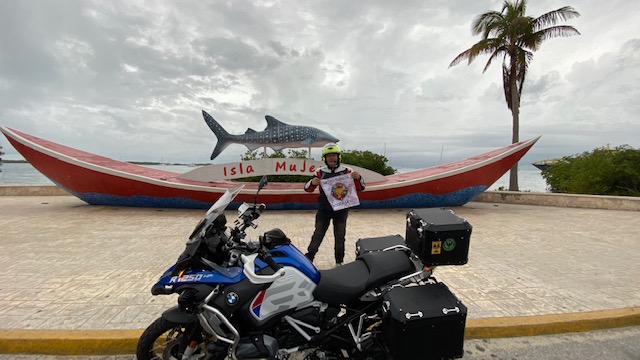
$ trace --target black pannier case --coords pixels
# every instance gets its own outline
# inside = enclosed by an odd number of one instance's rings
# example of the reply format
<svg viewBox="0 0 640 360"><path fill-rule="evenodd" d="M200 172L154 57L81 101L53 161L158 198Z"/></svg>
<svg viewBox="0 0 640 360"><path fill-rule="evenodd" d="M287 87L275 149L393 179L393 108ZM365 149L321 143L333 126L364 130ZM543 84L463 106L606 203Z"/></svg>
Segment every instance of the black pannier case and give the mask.
<svg viewBox="0 0 640 360"><path fill-rule="evenodd" d="M429 208L425 209L413 209L407 214L406 241L408 247L428 266L443 265L462 265L467 263L472 227L466 220L454 214L451 210L440 208Z"/></svg>
<svg viewBox="0 0 640 360"><path fill-rule="evenodd" d="M391 247L400 245L403 246L407 246L404 239L401 235L391 235L387 236L368 238L363 238L356 241L356 257L372 251L380 251Z"/></svg>
<svg viewBox="0 0 640 360"><path fill-rule="evenodd" d="M452 294L444 283L438 283L419 286L405 287L396 287L383 296L384 303L383 333L394 359L410 360L415 359L442 359L459 358L463 356L464 335L467 312L466 306Z"/></svg>

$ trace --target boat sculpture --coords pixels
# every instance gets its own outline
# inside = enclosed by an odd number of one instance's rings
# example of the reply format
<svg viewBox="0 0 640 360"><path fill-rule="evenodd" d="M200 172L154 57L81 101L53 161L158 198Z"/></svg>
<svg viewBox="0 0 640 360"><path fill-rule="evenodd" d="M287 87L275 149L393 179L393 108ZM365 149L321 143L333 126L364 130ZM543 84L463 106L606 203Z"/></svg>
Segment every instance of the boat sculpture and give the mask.
<svg viewBox="0 0 640 360"><path fill-rule="evenodd" d="M2 152L3 147L0 144L0 168L2 165L2 157L4 154L3 150ZM0 169L0 173L2 171L1 167Z"/></svg>
<svg viewBox="0 0 640 360"><path fill-rule="evenodd" d="M37 137L14 129L0 126L0 130L19 153L39 171L61 188L89 204L121 206L175 208L208 208L229 188L239 183L227 179L208 181L199 181L185 178L179 173L150 168L104 157L76 149ZM358 193L360 203L359 208L409 208L459 206L468 202L488 188L512 167L537 141L539 137L510 145L459 161L419 170L380 177L374 181L367 181L366 191ZM304 192L302 183L270 183L261 193L260 200L271 209L315 209L318 194ZM258 183L247 183L232 206L238 207L242 202L253 202Z"/></svg>
<svg viewBox="0 0 640 360"><path fill-rule="evenodd" d="M531 164L540 170L543 171L545 170L554 164L560 161L560 159L545 159L547 160L543 160L537 161Z"/></svg>

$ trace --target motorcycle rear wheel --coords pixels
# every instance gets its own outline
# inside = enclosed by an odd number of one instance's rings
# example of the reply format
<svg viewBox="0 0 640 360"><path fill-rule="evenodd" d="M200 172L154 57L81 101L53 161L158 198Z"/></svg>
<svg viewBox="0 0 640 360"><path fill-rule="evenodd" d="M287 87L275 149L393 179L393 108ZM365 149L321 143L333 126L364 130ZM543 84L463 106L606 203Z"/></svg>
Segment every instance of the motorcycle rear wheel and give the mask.
<svg viewBox="0 0 640 360"><path fill-rule="evenodd" d="M142 334L138 342L136 352L136 356L138 360L158 360L181 359L180 340L184 333L184 328L179 324L171 322L160 317L153 322Z"/></svg>

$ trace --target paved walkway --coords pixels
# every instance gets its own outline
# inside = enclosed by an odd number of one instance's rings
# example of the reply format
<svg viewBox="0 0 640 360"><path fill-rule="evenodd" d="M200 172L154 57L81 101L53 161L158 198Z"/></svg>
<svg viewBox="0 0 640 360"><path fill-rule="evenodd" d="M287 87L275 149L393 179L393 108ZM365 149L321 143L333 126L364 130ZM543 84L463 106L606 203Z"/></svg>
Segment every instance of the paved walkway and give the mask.
<svg viewBox="0 0 640 360"><path fill-rule="evenodd" d="M166 308L176 303L175 296L152 296L149 289L167 267L173 264L184 247L184 242L204 211L90 206L71 196L25 197L1 196L0 205L0 334L5 330L136 330L145 328ZM560 314L640 307L640 267L638 263L640 240L637 230L639 212L482 203L474 202L453 209L456 214L466 218L473 226L468 265L440 267L434 272L437 279L446 283L468 307L468 318L480 321L493 318ZM354 259L355 241L359 238L396 234L404 235L406 209L352 210L348 220L346 262ZM249 232L250 239L273 227L280 227L301 250L306 248L313 230L314 211L271 211L267 210L258 221L259 227ZM330 230L315 261L320 269L333 267L333 237ZM227 213L228 220L235 218L235 211Z"/></svg>

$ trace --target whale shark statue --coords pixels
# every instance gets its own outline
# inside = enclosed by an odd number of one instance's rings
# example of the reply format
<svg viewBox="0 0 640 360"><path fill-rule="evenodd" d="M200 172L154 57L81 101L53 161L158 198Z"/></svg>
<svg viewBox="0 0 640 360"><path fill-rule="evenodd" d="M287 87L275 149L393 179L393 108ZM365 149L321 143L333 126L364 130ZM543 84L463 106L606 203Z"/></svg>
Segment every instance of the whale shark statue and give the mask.
<svg viewBox="0 0 640 360"><path fill-rule="evenodd" d="M233 143L244 145L251 151L261 147L269 147L276 151L286 148L313 147L321 147L330 142L337 142L340 140L321 130L307 126L302 126L288 125L269 115L265 116L267 123L267 127L262 131L256 131L250 128L246 130L245 134L239 135L230 134L209 114L202 109L203 116L206 123L216 136L218 140L210 159L213 160L229 145Z"/></svg>

